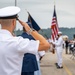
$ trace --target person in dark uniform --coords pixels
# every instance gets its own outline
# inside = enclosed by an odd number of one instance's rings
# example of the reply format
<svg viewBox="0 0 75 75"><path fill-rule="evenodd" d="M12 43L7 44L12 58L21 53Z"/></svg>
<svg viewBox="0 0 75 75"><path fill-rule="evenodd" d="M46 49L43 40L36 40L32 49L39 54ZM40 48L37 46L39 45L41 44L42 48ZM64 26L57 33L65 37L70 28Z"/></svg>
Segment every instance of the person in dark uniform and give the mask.
<svg viewBox="0 0 75 75"><path fill-rule="evenodd" d="M65 41L65 53L68 54L68 50L69 42L67 38Z"/></svg>
<svg viewBox="0 0 75 75"><path fill-rule="evenodd" d="M24 54L23 60L22 71L21 75L34 75L34 71L37 71L38 70L38 66L36 58L36 55L29 53L25 53L27 54ZM23 32L21 36L24 38L28 38L30 40L35 40L31 35L27 34L25 28L23 26ZM28 24L31 28L31 24L29 23Z"/></svg>

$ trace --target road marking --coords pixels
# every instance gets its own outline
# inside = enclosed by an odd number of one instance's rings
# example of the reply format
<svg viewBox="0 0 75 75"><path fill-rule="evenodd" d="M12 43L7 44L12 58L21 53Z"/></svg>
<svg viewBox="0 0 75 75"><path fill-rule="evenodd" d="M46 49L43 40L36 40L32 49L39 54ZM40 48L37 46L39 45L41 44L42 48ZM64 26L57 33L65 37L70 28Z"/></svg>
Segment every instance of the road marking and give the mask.
<svg viewBox="0 0 75 75"><path fill-rule="evenodd" d="M63 64L64 68L68 74L68 75L72 75L71 71L69 70L65 64Z"/></svg>
<svg viewBox="0 0 75 75"><path fill-rule="evenodd" d="M64 68L68 74L68 75L72 75L71 71L69 70L65 64L63 64ZM70 61L71 63L75 64L75 62L74 62L70 59L63 55L63 57L64 57Z"/></svg>

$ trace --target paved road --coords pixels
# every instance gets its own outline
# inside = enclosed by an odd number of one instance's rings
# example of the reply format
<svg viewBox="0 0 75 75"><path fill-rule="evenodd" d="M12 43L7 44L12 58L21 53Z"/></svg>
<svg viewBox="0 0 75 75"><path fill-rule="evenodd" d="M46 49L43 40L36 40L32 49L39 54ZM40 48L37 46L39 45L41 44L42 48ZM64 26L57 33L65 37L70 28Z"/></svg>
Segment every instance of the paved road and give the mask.
<svg viewBox="0 0 75 75"><path fill-rule="evenodd" d="M71 58L71 54L65 54L63 51L63 69L57 69L55 65L57 58L56 54L52 54L51 52L46 52L46 54L41 61L41 63L40 63L42 75L75 75L75 59L71 59L70 56Z"/></svg>

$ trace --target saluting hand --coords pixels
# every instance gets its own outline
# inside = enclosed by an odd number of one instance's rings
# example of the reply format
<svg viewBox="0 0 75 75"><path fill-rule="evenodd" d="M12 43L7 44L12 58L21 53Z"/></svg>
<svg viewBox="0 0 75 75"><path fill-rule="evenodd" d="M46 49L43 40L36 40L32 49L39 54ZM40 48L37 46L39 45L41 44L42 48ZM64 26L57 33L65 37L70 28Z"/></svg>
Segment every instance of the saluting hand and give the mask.
<svg viewBox="0 0 75 75"><path fill-rule="evenodd" d="M25 28L26 32L27 32L31 29L27 23L22 21L18 19L19 23Z"/></svg>

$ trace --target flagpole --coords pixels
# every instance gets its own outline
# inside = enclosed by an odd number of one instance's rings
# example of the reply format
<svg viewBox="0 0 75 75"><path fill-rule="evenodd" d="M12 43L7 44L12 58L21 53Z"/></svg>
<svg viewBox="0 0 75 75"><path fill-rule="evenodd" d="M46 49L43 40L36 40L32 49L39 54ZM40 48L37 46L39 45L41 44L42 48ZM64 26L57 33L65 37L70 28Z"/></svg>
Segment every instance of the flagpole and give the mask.
<svg viewBox="0 0 75 75"><path fill-rule="evenodd" d="M54 6L55 4L55 0L54 1Z"/></svg>

